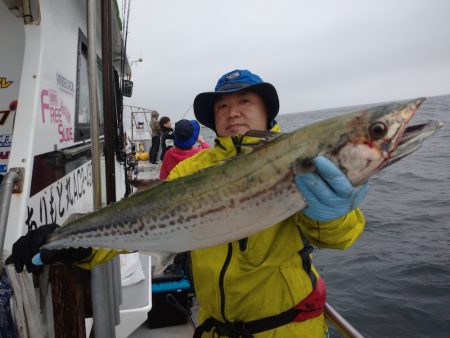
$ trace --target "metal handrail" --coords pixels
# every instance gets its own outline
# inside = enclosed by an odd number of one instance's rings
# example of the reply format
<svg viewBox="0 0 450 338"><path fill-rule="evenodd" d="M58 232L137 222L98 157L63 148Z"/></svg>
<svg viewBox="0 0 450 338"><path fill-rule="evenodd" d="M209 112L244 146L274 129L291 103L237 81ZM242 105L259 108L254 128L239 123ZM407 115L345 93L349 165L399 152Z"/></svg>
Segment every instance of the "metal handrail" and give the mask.
<svg viewBox="0 0 450 338"><path fill-rule="evenodd" d="M101 184L100 161L99 138L99 115L97 93L97 70L96 35L96 0L90 0L86 1L87 17L88 53L88 78L90 111L91 115L90 126L91 143L92 165L93 191L93 202L94 210L100 209L101 205ZM91 287L92 305L94 325L94 336L97 338L115 338L115 319L113 315L113 300L111 299L112 291L110 287L109 278L111 277L109 273L110 269L109 262L95 267L91 270Z"/></svg>
<svg viewBox="0 0 450 338"><path fill-rule="evenodd" d="M6 232L9 210L10 202L12 194L14 190L16 184L19 182L20 178L19 174L16 171L10 170L2 179L0 194L0 272L2 268L2 259L4 243Z"/></svg>
<svg viewBox="0 0 450 338"><path fill-rule="evenodd" d="M326 303L324 312L326 319L330 321L333 325L344 337L353 338L363 338L363 335L360 333L333 308L330 304Z"/></svg>

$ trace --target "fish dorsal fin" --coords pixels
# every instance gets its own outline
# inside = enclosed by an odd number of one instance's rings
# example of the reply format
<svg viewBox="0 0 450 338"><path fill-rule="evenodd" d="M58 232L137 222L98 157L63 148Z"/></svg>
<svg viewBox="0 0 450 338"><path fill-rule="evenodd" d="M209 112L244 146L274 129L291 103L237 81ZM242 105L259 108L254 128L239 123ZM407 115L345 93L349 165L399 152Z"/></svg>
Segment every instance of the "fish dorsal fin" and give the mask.
<svg viewBox="0 0 450 338"><path fill-rule="evenodd" d="M257 148L269 142L282 135L284 133L269 131L250 130L246 132L245 136L255 137L260 139L261 140L255 143L243 143L240 145L244 147Z"/></svg>
<svg viewBox="0 0 450 338"><path fill-rule="evenodd" d="M268 131L250 130L246 132L245 136L257 137L258 138L268 141L270 141L282 135L284 133L278 132Z"/></svg>

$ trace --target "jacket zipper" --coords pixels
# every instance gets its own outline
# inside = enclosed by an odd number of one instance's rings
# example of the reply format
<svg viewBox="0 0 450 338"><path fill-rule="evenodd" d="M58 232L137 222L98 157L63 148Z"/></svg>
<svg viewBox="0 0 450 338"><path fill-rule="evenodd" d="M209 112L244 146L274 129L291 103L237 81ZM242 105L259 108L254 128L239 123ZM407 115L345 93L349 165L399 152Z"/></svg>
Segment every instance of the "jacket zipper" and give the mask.
<svg viewBox="0 0 450 338"><path fill-rule="evenodd" d="M221 302L220 306L221 308L221 313L222 317L225 322L228 322L225 315L225 298L224 283L224 279L226 271L228 268L230 264L232 253L232 243L228 243L228 250L226 258L223 266L222 267L219 277L219 286Z"/></svg>
<svg viewBox="0 0 450 338"><path fill-rule="evenodd" d="M232 255L232 243L228 243L228 250L226 258L221 270L219 277L219 283L220 297L221 305L220 303L221 313L222 317L225 322L229 322L226 317L225 314L225 297L224 282L225 274L230 264ZM232 141L236 149L237 156L240 155L241 151L241 145L243 137L232 136Z"/></svg>

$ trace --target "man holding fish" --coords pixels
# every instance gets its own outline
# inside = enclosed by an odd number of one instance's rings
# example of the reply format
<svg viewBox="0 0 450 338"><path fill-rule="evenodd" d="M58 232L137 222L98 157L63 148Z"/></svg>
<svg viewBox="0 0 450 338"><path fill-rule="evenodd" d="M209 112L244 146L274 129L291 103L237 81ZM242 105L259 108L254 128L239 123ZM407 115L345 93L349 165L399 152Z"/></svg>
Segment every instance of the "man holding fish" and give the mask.
<svg viewBox="0 0 450 338"><path fill-rule="evenodd" d="M308 206L300 212L258 233L234 242L192 251L192 271L197 298L201 307L196 337L212 337L216 332L221 336L238 337L325 337L328 333L323 314L325 299L325 284L311 263L312 244L319 247L345 249L352 245L364 229L364 217L357 208L367 192L367 183L355 188L338 168L324 156L314 158L315 171L302 176L294 176L297 186L308 201ZM246 151L245 144L257 142L256 138L242 136L251 130L280 132L279 126L275 121L279 108L278 95L273 85L265 82L258 76L247 70L235 70L221 76L214 91L198 94L194 102L194 112L198 121L216 132L217 136L214 149L204 151L182 162L174 168L169 176L169 180L188 175L205 168L219 164Z"/></svg>

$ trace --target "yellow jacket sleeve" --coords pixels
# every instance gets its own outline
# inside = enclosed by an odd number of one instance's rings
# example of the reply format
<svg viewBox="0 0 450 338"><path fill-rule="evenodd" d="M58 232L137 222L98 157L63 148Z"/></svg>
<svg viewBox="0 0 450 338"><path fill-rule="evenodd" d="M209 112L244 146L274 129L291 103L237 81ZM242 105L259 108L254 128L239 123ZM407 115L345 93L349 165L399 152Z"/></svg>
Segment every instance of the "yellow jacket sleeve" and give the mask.
<svg viewBox="0 0 450 338"><path fill-rule="evenodd" d="M343 217L327 222L321 222L310 219L302 213L298 213L297 218L297 223L300 227L303 235L314 245L320 248L342 249L346 249L354 243L364 230L365 222L364 216L359 209L355 209Z"/></svg>
<svg viewBox="0 0 450 338"><path fill-rule="evenodd" d="M127 251L120 251L109 249L96 249L94 248L92 252L91 256L90 256L82 261L79 261L75 264L79 267L83 269L90 270L94 268L95 266L109 261L116 256L120 254L126 253L130 253Z"/></svg>

